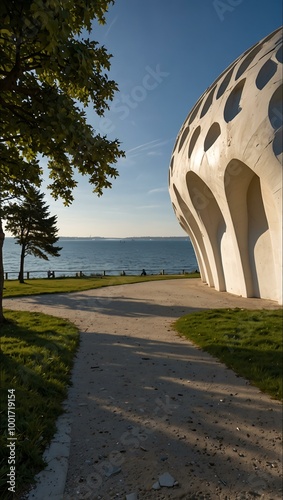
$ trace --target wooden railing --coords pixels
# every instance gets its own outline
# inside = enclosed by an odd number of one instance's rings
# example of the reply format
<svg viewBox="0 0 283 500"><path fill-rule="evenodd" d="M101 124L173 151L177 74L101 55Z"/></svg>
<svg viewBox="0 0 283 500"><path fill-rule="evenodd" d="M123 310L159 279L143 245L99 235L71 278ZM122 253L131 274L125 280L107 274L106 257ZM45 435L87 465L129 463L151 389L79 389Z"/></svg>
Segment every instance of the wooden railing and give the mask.
<svg viewBox="0 0 283 500"><path fill-rule="evenodd" d="M142 269L112 269L98 270L92 269L79 271L75 269L62 270L58 270L33 270L24 272L24 278L29 279L37 277L45 277L50 279L66 277L75 277L79 278L84 277L94 277L113 276L142 275ZM145 269L146 275L171 275L188 274L198 272L197 270L189 268L183 269L173 267L169 269L163 269L155 268ZM18 278L18 271L8 271L4 273L5 280Z"/></svg>

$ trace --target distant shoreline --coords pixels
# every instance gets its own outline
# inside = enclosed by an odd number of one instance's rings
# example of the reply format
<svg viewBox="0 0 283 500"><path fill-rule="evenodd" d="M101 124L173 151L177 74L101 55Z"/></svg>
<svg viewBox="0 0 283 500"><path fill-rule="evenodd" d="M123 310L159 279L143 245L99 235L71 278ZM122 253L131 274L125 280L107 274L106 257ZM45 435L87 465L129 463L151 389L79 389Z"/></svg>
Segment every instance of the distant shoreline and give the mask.
<svg viewBox="0 0 283 500"><path fill-rule="evenodd" d="M117 240L115 241L127 240L131 241L142 240L147 241L151 240L155 241L174 240L189 240L191 239L187 236L178 236L162 237L152 236L120 237L113 237L85 236L60 236L59 239L62 240L91 240L95 241L106 240ZM6 236L7 239L14 239L14 237L10 236Z"/></svg>
<svg viewBox="0 0 283 500"><path fill-rule="evenodd" d="M92 240L96 241L103 240L127 240L131 241L136 240L147 240L145 241L152 240L156 241L165 240L186 240L190 238L188 236L182 237L173 236L169 237L155 237L151 236L133 237L101 237L97 236L93 237L92 236L88 237L74 237L76 236L70 237L63 237L63 236L59 238L62 239L77 239Z"/></svg>

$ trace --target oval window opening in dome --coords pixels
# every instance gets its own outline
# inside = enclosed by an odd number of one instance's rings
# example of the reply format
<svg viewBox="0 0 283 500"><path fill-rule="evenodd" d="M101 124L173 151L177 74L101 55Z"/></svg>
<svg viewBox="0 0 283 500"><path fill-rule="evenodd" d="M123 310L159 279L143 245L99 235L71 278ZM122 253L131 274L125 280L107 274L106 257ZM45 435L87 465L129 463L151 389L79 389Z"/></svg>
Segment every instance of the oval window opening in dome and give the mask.
<svg viewBox="0 0 283 500"><path fill-rule="evenodd" d="M283 94L283 85L280 85L277 89L273 94L271 98L269 103L268 114L270 122L272 126L275 130L279 129L283 124L283 104L282 100Z"/></svg>
<svg viewBox="0 0 283 500"><path fill-rule="evenodd" d="M236 80L245 72L261 49L262 48L262 44L260 43L248 54L239 67L236 74L235 80Z"/></svg>
<svg viewBox="0 0 283 500"><path fill-rule="evenodd" d="M215 90L216 87L214 85L214 88L210 91L208 96L205 102L200 115L201 118L207 113L212 103L213 99L213 97Z"/></svg>
<svg viewBox="0 0 283 500"><path fill-rule="evenodd" d="M196 143L198 138L200 134L201 129L199 125L194 132L191 139L188 152L188 157L190 158Z"/></svg>
<svg viewBox="0 0 283 500"><path fill-rule="evenodd" d="M277 70L277 64L273 61L269 59L269 60L265 62L258 74L257 78L256 79L256 85L259 90L262 90L271 79L273 77Z"/></svg>
<svg viewBox="0 0 283 500"><path fill-rule="evenodd" d="M281 45L281 46L276 53L275 56L278 61L278 62L283 63L283 45Z"/></svg>
<svg viewBox="0 0 283 500"><path fill-rule="evenodd" d="M178 149L178 153L180 151L188 135L189 131L190 130L188 126L187 126L183 132L181 137Z"/></svg>
<svg viewBox="0 0 283 500"><path fill-rule="evenodd" d="M283 135L282 137L283 131L283 127L279 127L281 128L276 131L275 136L273 142L273 151L275 155L279 160L280 161L282 160L281 156L283 152Z"/></svg>
<svg viewBox="0 0 283 500"><path fill-rule="evenodd" d="M170 163L170 167L171 175L173 173L174 163L174 157L173 156Z"/></svg>
<svg viewBox="0 0 283 500"><path fill-rule="evenodd" d="M203 100L202 97L197 104L195 106L192 111L190 115L189 122L187 123L191 124L194 120L197 114Z"/></svg>
<svg viewBox="0 0 283 500"><path fill-rule="evenodd" d="M230 82L231 78L234 68L234 66L226 75L221 84L219 87L216 97L216 99L219 99L223 94L227 88Z"/></svg>
<svg viewBox="0 0 283 500"><path fill-rule="evenodd" d="M226 122L227 123L233 120L240 112L242 108L241 108L240 104L243 90L246 79L242 79L231 92L226 102L224 110L224 118Z"/></svg>
<svg viewBox="0 0 283 500"><path fill-rule="evenodd" d="M205 152L208 151L215 142L221 133L220 125L216 122L212 124L208 132L204 142L204 150Z"/></svg>

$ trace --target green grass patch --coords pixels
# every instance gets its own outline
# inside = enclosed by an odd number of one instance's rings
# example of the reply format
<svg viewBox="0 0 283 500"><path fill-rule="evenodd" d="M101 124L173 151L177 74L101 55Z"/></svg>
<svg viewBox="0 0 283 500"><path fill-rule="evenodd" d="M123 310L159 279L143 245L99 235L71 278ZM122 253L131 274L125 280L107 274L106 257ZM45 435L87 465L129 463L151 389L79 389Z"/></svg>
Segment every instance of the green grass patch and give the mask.
<svg viewBox="0 0 283 500"><path fill-rule="evenodd" d="M179 333L192 341L206 351L217 358L239 375L245 378L262 391L277 399L282 400L282 310L246 310L235 308L237 309L219 309L193 313L182 317L174 323L174 327Z"/></svg>
<svg viewBox="0 0 283 500"><path fill-rule="evenodd" d="M25 284L20 284L18 280L5 280L3 295L5 298L39 294L76 292L103 287L113 285L118 285L142 282L173 279L196 278L200 276L199 273L188 273L190 274L172 275L149 275L144 277L142 276L112 276L72 278L38 279L33 279L25 280Z"/></svg>
<svg viewBox="0 0 283 500"><path fill-rule="evenodd" d="M57 417L62 413L62 403L66 397L68 388L70 384L70 372L79 340L79 336L77 328L66 320L38 313L5 311L6 322L1 327L1 397L0 403L1 413L1 430L0 447L1 451L0 490L2 494L0 498L20 498L19 494L33 482L34 475L45 467L42 457L43 452L55 433ZM15 410L11 408L15 412L16 440L16 487L17 495L9 496L7 481L9 451L7 447L8 439L8 394L11 389L15 389Z"/></svg>

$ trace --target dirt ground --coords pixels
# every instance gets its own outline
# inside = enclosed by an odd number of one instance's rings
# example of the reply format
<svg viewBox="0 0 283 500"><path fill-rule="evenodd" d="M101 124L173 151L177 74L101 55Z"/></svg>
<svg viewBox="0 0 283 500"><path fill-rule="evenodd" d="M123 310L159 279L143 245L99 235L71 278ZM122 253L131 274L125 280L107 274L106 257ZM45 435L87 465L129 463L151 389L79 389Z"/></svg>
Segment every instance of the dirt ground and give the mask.
<svg viewBox="0 0 283 500"><path fill-rule="evenodd" d="M248 299L214 291L197 280L160 281L110 287L78 293L40 296L5 300L5 307L38 311L67 318L77 325L81 333L81 342L76 356L67 408L72 420L69 464L63 500L86 499L150 500L155 499L232 499L282 499L282 405L268 397L213 358L179 336L172 328L172 322L183 314L212 308L241 307L250 309L277 308L276 302L258 299Z"/></svg>

